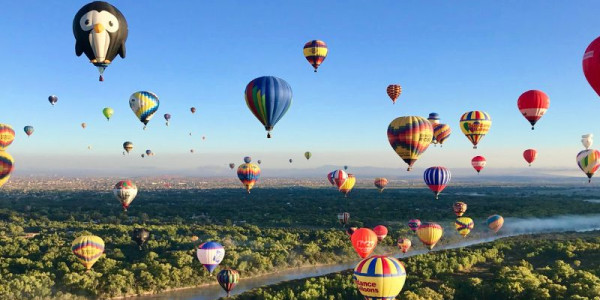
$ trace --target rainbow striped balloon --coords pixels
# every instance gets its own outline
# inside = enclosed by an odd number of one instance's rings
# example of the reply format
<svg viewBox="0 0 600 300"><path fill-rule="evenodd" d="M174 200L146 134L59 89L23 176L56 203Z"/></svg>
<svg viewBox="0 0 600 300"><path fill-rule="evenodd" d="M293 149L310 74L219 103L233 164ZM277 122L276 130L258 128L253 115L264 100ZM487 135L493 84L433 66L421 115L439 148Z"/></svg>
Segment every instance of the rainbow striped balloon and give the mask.
<svg viewBox="0 0 600 300"><path fill-rule="evenodd" d="M270 132L278 121L285 115L292 103L292 91L290 86L285 80L271 76L263 76L253 80L247 85L244 93L247 106L255 116L264 126L268 133L266 137L271 138Z"/></svg>
<svg viewBox="0 0 600 300"><path fill-rule="evenodd" d="M147 124L159 108L159 103L158 96L152 92L144 91L139 91L131 94L129 101L130 107L139 120L145 125L144 128L145 129Z"/></svg>
<svg viewBox="0 0 600 300"><path fill-rule="evenodd" d="M315 73L318 68L325 59L328 53L328 49L326 43L320 40L313 40L308 42L304 46L303 53L308 62L313 66Z"/></svg>
<svg viewBox="0 0 600 300"><path fill-rule="evenodd" d="M259 179L261 171L257 164L250 163L246 163L239 166L237 170L237 174L239 179L245 187L248 193L250 193L250 191L253 187L256 181Z"/></svg>
<svg viewBox="0 0 600 300"><path fill-rule="evenodd" d="M474 223L472 219L468 217L460 217L456 219L455 223L455 227L458 232L464 237L466 237L474 227Z"/></svg>
<svg viewBox="0 0 600 300"><path fill-rule="evenodd" d="M448 137L449 137L451 133L451 129L449 125L445 124L437 124L433 126L434 130L434 134L433 132L434 138L433 143L443 145L443 144Z"/></svg>
<svg viewBox="0 0 600 300"><path fill-rule="evenodd" d="M9 179L11 174L14 169L14 160L12 156L6 152L4 151L0 151L0 187L2 187Z"/></svg>
<svg viewBox="0 0 600 300"><path fill-rule="evenodd" d="M2 151L6 149L14 140L15 136L15 132L11 126L7 124L0 124L0 151Z"/></svg>
<svg viewBox="0 0 600 300"><path fill-rule="evenodd" d="M226 270L221 270L217 275L217 279L219 284L227 293L227 297L231 296L230 295L230 291L236 286L239 281L239 277L240 277L239 273L235 270L229 269L224 269Z"/></svg>
<svg viewBox="0 0 600 300"><path fill-rule="evenodd" d="M71 249L73 253L84 266L85 266L88 271L93 265L102 255L104 251L105 246L104 242L100 237L93 235L86 235L77 238L73 241Z"/></svg>
<svg viewBox="0 0 600 300"><path fill-rule="evenodd" d="M489 130L491 126L492 122L491 117L486 112L480 111L472 111L464 113L461 117L460 122L460 128L467 138L471 141L474 146L473 148L477 150L477 145L481 139L485 136Z"/></svg>
<svg viewBox="0 0 600 300"><path fill-rule="evenodd" d="M431 142L433 137L433 129L431 123L425 118L417 116L405 116L394 119L389 125L387 132L389 143L394 150L408 165L409 172L413 165L422 153L427 149Z"/></svg>
<svg viewBox="0 0 600 300"><path fill-rule="evenodd" d="M592 149L587 149L589 150L584 150L578 153L576 160L577 160L578 165L582 171L586 174L588 178L588 182L591 182L591 178L597 171L600 166L600 151Z"/></svg>
<svg viewBox="0 0 600 300"><path fill-rule="evenodd" d="M381 256L377 255L364 259L358 263L354 270L353 280L359 291L367 300L393 300L399 294L403 287L406 279L406 271L403 263L393 257Z"/></svg>

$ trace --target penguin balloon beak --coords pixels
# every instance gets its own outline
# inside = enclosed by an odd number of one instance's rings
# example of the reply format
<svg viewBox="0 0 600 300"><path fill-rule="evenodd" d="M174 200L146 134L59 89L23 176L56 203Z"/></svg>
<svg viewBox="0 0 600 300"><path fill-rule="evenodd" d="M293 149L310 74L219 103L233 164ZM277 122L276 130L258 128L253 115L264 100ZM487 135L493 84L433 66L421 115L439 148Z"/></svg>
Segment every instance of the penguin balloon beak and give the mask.
<svg viewBox="0 0 600 300"><path fill-rule="evenodd" d="M100 24L95 24L94 26L94 30L96 33L100 33L104 31L105 29L103 25L99 23Z"/></svg>

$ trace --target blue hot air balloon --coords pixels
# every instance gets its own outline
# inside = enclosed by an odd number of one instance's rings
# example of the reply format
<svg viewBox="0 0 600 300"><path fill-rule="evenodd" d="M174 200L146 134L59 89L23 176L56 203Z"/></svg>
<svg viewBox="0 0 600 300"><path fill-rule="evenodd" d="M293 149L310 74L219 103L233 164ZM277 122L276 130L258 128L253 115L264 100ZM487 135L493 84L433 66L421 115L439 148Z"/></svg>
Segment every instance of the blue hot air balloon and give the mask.
<svg viewBox="0 0 600 300"><path fill-rule="evenodd" d="M424 175L424 181L434 193L437 200L441 191L445 188L451 177L450 171L444 167L438 166L434 166L436 167L431 167L425 170Z"/></svg>
<svg viewBox="0 0 600 300"><path fill-rule="evenodd" d="M270 132L278 121L283 117L291 105L292 99L292 90L290 86L285 80L271 76L263 76L253 80L247 85L244 93L247 106L255 116L264 126L268 132L267 137L270 138Z"/></svg>

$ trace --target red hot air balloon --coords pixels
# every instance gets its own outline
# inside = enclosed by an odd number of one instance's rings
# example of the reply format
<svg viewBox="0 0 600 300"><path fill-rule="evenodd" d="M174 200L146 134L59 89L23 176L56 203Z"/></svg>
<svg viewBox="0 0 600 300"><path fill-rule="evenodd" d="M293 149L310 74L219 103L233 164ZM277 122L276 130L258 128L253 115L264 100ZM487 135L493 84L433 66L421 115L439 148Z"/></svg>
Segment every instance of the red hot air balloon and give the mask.
<svg viewBox="0 0 600 300"><path fill-rule="evenodd" d="M481 170L485 167L486 163L486 159L482 156L476 156L472 158L471 163L473 167L477 172L479 174Z"/></svg>
<svg viewBox="0 0 600 300"><path fill-rule="evenodd" d="M373 230L377 236L378 241L382 241L386 237L388 233L388 229L384 226L383 225L379 225L375 227L374 228Z"/></svg>
<svg viewBox="0 0 600 300"><path fill-rule="evenodd" d="M529 164L530 167L534 160L535 160L537 155L537 151L534 149L528 149L523 152L523 157Z"/></svg>
<svg viewBox="0 0 600 300"><path fill-rule="evenodd" d="M549 107L550 102L549 98L543 91L537 90L530 90L523 93L518 99L517 105L520 111L523 115L530 123L532 126L532 131L536 123L545 113Z"/></svg>
<svg viewBox="0 0 600 300"><path fill-rule="evenodd" d="M600 96L600 37L592 41L585 51L582 62L584 74L588 82L597 94Z"/></svg>
<svg viewBox="0 0 600 300"><path fill-rule="evenodd" d="M352 234L351 239L354 248L358 255L362 258L368 257L375 248L377 244L377 235L371 229L367 228L359 228Z"/></svg>

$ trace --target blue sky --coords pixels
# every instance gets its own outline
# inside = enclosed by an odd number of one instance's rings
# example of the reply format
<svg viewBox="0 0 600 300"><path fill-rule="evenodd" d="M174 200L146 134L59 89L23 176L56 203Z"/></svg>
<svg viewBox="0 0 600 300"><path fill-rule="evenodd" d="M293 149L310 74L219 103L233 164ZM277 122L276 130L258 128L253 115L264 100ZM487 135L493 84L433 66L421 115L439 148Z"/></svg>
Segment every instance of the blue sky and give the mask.
<svg viewBox="0 0 600 300"><path fill-rule="evenodd" d="M406 168L387 142L386 129L392 119L406 115L426 115L434 110L454 131L443 149L431 147L417 163L417 169L435 165L467 168L473 155L485 155L494 167L524 167L521 152L527 148L537 148L540 153L536 166L548 168L574 168L581 133L598 133L595 114L600 108L600 101L583 76L581 61L586 46L600 34L599 3L594 1L565 2L553 1L474 1L466 2L344 1L314 2L314 6L302 1L114 1L110 2L122 11L130 25L126 59L117 58L105 72L105 82L97 82L97 70L83 57L75 56L72 18L85 1L56 1L48 5L38 1L6 2L0 37L3 41L0 53L4 58L0 75L0 122L13 125L18 137L8 151L17 159L17 171L59 168L75 158L79 166L92 169L99 165L125 168L167 168L179 162L184 166L224 165L231 161L238 163L247 153L275 168L288 167L287 157L296 158L296 168L308 168L328 164ZM264 129L246 107L242 92L249 81L263 75L279 76L290 83L295 99L286 116L276 125L272 139L266 139ZM486 110L494 119L490 132L475 151L457 127L461 113L472 110ZM515 106L519 94L530 89L541 89L551 97L550 109L533 131ZM128 107L128 95L139 90L154 91L160 98L161 106L146 131ZM330 53L316 75L301 53L304 43L312 39L325 40ZM404 91L394 106L384 93L387 84L400 83ZM121 146L127 139L135 144L134 155L124 159ZM116 111L109 123L100 112L107 105ZM138 157L147 148L157 153L152 162ZM26 125L33 125L37 131L28 139L21 129ZM54 108L46 101L49 94L57 94L60 100ZM162 114L172 113L171 126L165 127ZM314 152L310 163L301 160L305 150ZM188 109L193 106L198 110L193 116ZM88 127L82 131L80 123L86 122Z"/></svg>

